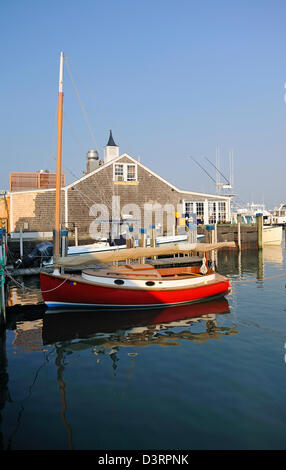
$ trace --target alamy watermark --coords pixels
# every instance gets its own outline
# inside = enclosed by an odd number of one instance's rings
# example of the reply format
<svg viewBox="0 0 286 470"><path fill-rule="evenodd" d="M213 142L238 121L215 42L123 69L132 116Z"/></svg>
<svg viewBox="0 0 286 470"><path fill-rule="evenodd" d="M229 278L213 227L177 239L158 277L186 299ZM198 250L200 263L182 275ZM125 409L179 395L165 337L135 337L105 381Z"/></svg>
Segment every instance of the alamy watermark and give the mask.
<svg viewBox="0 0 286 470"><path fill-rule="evenodd" d="M121 208L120 201L120 196L113 196L112 199L111 211L106 204L93 204L90 208L89 215L94 218L89 228L89 234L94 239L102 239L110 237L114 240L124 236L125 238L131 227L135 237L142 233L142 229L147 231L152 227L156 228L160 234L174 235L175 228L180 224L192 229L196 227L196 214L187 214L183 212L183 204L177 204L175 207L173 204L145 203L142 209L139 205L131 203L126 204Z"/></svg>

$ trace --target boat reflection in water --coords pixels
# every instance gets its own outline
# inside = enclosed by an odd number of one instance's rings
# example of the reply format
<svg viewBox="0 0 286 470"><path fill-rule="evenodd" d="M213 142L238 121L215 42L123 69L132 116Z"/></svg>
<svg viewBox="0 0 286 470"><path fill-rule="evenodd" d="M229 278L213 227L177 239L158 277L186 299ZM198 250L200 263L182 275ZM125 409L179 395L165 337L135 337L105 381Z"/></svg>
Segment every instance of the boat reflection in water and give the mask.
<svg viewBox="0 0 286 470"><path fill-rule="evenodd" d="M97 347L103 350L117 346L146 346L151 343L164 346L173 345L176 341L187 340L198 342L204 342L212 338L217 338L226 334L237 334L237 326L230 328L217 326L216 316L230 313L228 302L225 297L207 302L159 309L139 311L99 311L95 312L83 310L68 310L50 313L49 309L43 317L43 344L50 344L64 342L63 347L67 347L68 340L68 350L72 349L73 340L76 340L76 350L81 342L83 348ZM204 331L196 332L191 332L191 326L198 322L205 323Z"/></svg>
<svg viewBox="0 0 286 470"><path fill-rule="evenodd" d="M125 347L133 367L139 348L143 346L157 345L168 347L180 345L182 341L189 341L199 343L204 343L211 339L221 339L225 336L238 334L237 326L231 320L229 328L223 318L231 312L227 301L224 297L207 302L152 310L125 311L111 310L107 311L67 310L58 312L49 310L34 321L27 321L23 314L20 321L16 323L16 347L25 351L46 350L46 345L53 345L49 353L53 352L57 371L56 375L62 404L61 417L66 430L69 449L74 449L72 427L68 418L68 405L67 394L69 390L69 381L64 378L67 365L71 363L66 358L71 354L90 351L96 356L96 362L101 363L99 355L105 355L112 362L108 364L113 370L113 375L117 372L119 361L119 352ZM21 422L24 407L21 407L17 423Z"/></svg>

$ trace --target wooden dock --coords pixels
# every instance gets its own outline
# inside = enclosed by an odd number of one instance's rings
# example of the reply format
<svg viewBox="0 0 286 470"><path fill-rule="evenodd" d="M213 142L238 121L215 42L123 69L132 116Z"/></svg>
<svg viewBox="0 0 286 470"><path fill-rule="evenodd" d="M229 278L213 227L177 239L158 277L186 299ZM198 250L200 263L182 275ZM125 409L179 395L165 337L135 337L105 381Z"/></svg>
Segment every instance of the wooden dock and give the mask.
<svg viewBox="0 0 286 470"><path fill-rule="evenodd" d="M258 235L257 226L254 224L241 224L239 227L239 224L222 224L216 224L216 232L217 242L234 241L238 246L239 240L239 231L240 233L240 238L241 248L257 248L258 240ZM206 227L207 226L198 226L198 234L204 234L206 238L206 241L208 241L210 234Z"/></svg>

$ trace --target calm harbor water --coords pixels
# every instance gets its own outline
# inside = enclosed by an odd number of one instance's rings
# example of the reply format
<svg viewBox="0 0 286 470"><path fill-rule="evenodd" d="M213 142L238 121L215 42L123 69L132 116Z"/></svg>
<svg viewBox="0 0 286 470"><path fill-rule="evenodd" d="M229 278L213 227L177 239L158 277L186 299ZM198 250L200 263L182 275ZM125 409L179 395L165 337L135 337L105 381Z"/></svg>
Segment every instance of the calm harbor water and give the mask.
<svg viewBox="0 0 286 470"><path fill-rule="evenodd" d="M204 449L286 449L286 405L285 390L286 368L285 355L286 333L286 252L284 246L264 248L261 256L255 251L245 251L239 256L228 251L218 255L218 271L232 279L232 292L227 298L200 304L156 311L134 312L69 312L46 314L40 308L32 309L26 308L21 315L9 315L6 332L0 338L0 449L30 450L47 449L103 450L118 449L133 450ZM23 288L11 286L9 298L10 305L41 301L38 279L26 279Z"/></svg>

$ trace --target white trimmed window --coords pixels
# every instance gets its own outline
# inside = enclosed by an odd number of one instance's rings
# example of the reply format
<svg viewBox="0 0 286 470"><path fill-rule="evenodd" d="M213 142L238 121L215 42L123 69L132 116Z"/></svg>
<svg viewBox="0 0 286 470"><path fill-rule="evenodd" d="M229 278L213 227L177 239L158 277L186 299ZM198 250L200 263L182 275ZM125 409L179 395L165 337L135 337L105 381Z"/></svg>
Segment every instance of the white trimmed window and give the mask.
<svg viewBox="0 0 286 470"><path fill-rule="evenodd" d="M114 167L114 180L117 181L124 181L124 165L122 164L115 164Z"/></svg>
<svg viewBox="0 0 286 470"><path fill-rule="evenodd" d="M199 201L190 201L184 200L185 213L191 213L193 212L197 214L197 220L202 223L206 223L211 224L219 222L225 222L227 219L227 210L228 210L226 201L205 200L205 202Z"/></svg>
<svg viewBox="0 0 286 470"><path fill-rule="evenodd" d="M226 202L218 202L218 220L221 221L226 221Z"/></svg>
<svg viewBox="0 0 286 470"><path fill-rule="evenodd" d="M212 201L208 203L208 209L209 223L212 224L216 223L217 221L217 213L216 208L217 210L217 206L216 202Z"/></svg>
<svg viewBox="0 0 286 470"><path fill-rule="evenodd" d="M203 221L204 219L204 202L197 202L196 205L196 210L197 218Z"/></svg>
<svg viewBox="0 0 286 470"><path fill-rule="evenodd" d="M114 168L113 173L113 177L114 181L127 181L125 182L137 181L137 165L135 164L123 163L115 163L113 167Z"/></svg>
<svg viewBox="0 0 286 470"><path fill-rule="evenodd" d="M197 220L200 220L202 224L203 222L204 224L204 202L198 201L184 201L185 207L185 212L189 214L194 213L196 213L197 217Z"/></svg>
<svg viewBox="0 0 286 470"><path fill-rule="evenodd" d="M185 213L192 214L194 211L194 203L192 202L185 202Z"/></svg>

